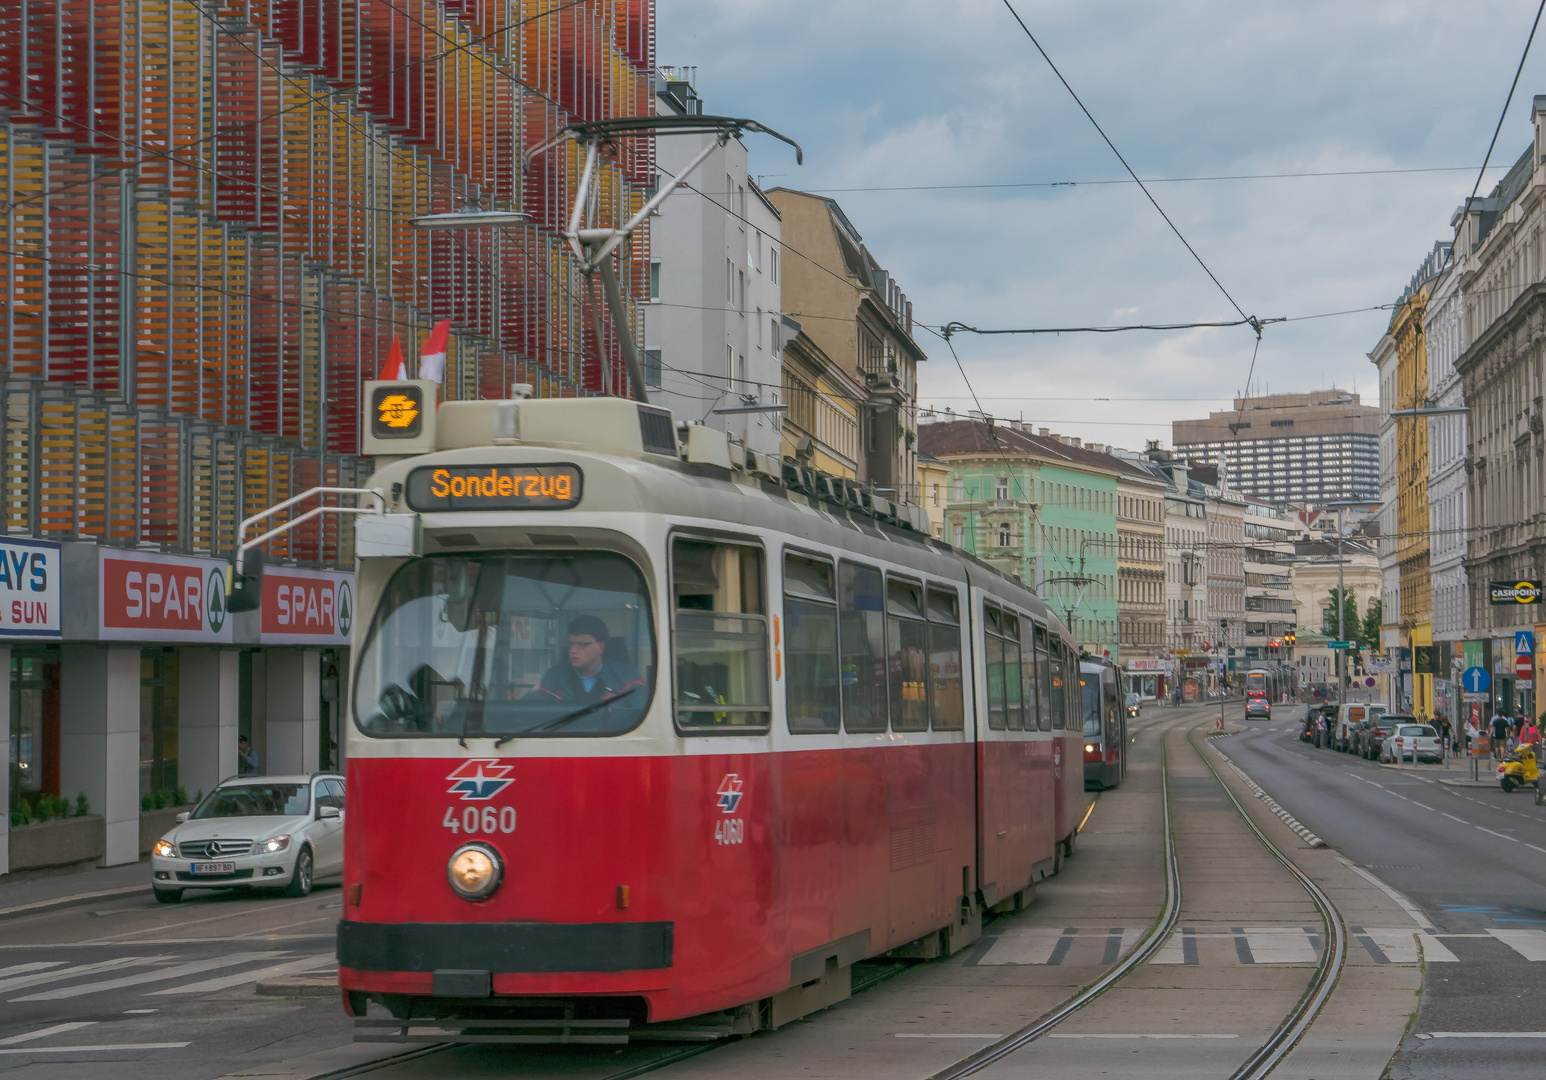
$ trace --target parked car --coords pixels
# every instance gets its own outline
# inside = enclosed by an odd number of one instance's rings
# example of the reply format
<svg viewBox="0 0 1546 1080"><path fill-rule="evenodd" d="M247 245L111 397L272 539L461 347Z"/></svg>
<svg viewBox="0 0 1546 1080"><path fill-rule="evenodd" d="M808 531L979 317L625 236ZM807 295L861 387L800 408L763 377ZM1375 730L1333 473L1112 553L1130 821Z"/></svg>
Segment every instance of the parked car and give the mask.
<svg viewBox="0 0 1546 1080"><path fill-rule="evenodd" d="M1355 749L1354 736L1356 729L1364 720L1372 715L1389 712L1389 706L1383 703L1345 703L1340 706L1337 715L1336 726L1331 739L1332 747L1342 752L1351 752Z"/></svg>
<svg viewBox="0 0 1546 1080"><path fill-rule="evenodd" d="M1271 720L1271 706L1269 700L1263 696L1251 696L1246 699L1244 718L1248 721L1254 719L1265 720Z"/></svg>
<svg viewBox="0 0 1546 1080"><path fill-rule="evenodd" d="M1374 712L1362 721L1355 735L1354 751L1367 760L1375 760L1379 758L1384 740L1388 737L1392 720L1397 718L1388 713Z"/></svg>
<svg viewBox="0 0 1546 1080"><path fill-rule="evenodd" d="M1443 756L1443 749L1436 729L1430 725L1419 723L1413 717L1392 715L1389 719L1390 733L1383 743L1379 757L1380 761L1398 762L1410 755L1415 762L1424 760L1441 761Z"/></svg>
<svg viewBox="0 0 1546 1080"><path fill-rule="evenodd" d="M1139 717L1141 713L1142 701L1141 695L1136 692L1129 692L1126 697L1125 706L1128 718L1135 718Z"/></svg>
<svg viewBox="0 0 1546 1080"><path fill-rule="evenodd" d="M186 889L249 887L283 892L292 898L308 895L317 879L341 876L343 860L344 777L334 774L232 778L218 785L189 813L179 814L177 825L155 843L152 855L153 893L160 903L178 903Z"/></svg>

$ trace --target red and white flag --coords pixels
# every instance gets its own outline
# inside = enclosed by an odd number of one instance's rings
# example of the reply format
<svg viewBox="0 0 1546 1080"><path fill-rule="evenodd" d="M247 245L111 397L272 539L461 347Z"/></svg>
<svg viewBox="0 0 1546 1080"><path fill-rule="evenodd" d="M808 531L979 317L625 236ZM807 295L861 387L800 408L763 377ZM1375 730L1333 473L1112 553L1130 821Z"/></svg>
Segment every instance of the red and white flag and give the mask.
<svg viewBox="0 0 1546 1080"><path fill-rule="evenodd" d="M447 355L447 347L449 328L449 320L443 320L436 323L428 340L422 349L419 366L419 377L441 383L443 379Z"/></svg>
<svg viewBox="0 0 1546 1080"><path fill-rule="evenodd" d="M378 381L399 381L408 379L408 375L398 336L394 333L387 358L382 367L378 376Z"/></svg>

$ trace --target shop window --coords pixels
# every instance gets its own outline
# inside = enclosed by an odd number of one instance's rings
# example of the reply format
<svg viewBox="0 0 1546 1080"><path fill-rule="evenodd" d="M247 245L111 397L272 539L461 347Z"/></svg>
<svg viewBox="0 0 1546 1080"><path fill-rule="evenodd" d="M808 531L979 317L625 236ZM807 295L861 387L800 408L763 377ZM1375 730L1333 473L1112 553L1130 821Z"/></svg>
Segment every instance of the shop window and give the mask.
<svg viewBox="0 0 1546 1080"><path fill-rule="evenodd" d="M785 679L787 724L791 733L825 733L839 730L841 707L839 686L838 619L833 564L829 561L791 553L786 555L784 569L784 595L787 674Z"/></svg>
<svg viewBox="0 0 1546 1080"><path fill-rule="evenodd" d="M12 652L9 671L11 725L8 739L9 797L8 812L16 812L23 798L34 805L38 796L61 794L59 783L59 659L57 647L31 648L15 647Z"/></svg>
<svg viewBox="0 0 1546 1080"><path fill-rule="evenodd" d="M675 598L676 717L680 727L701 733L707 730L766 728L770 721L768 628L766 615L764 558L762 549L752 544L677 538L673 545L673 587Z"/></svg>
<svg viewBox="0 0 1546 1080"><path fill-rule="evenodd" d="M178 706L179 650L173 646L141 649L140 713L140 792L142 796L158 791L173 791L178 785Z"/></svg>
<svg viewBox="0 0 1546 1080"><path fill-rule="evenodd" d="M887 687L886 683L884 590L882 574L877 569L844 561L839 564L839 595L842 703L844 729L851 732L878 732L887 730Z"/></svg>

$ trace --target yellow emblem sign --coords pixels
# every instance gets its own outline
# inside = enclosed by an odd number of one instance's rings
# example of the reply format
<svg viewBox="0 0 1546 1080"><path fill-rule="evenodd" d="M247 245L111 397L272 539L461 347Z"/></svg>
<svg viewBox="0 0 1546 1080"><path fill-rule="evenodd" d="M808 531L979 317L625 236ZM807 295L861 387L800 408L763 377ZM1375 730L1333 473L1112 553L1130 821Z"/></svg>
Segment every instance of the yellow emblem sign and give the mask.
<svg viewBox="0 0 1546 1080"><path fill-rule="evenodd" d="M411 426L419 415L418 403L410 396L398 393L385 395L378 403L378 419L381 424L393 429L402 429Z"/></svg>

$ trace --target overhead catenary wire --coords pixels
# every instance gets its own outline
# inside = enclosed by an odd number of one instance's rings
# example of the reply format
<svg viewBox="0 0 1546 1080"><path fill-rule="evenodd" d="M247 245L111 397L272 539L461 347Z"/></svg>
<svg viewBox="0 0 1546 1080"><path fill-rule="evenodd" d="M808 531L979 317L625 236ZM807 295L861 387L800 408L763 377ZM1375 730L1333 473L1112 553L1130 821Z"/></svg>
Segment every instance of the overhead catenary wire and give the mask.
<svg viewBox="0 0 1546 1080"><path fill-rule="evenodd" d="M1466 220L1482 181L1505 119L1542 16L1546 9L1546 0L1539 5L1507 95L1482 165L1479 171L1471 193L1463 207L1460 220Z"/></svg>
<svg viewBox="0 0 1546 1080"><path fill-rule="evenodd" d="M1162 207L1149 189L1133 169L1077 94L1009 0L1003 0L1004 5L1098 133L1130 176L1198 264L1241 317L1260 336L1261 322L1246 313L1182 233Z"/></svg>
<svg viewBox="0 0 1546 1080"><path fill-rule="evenodd" d="M1150 177L1141 182L1149 184L1169 184L1281 179L1325 178L1469 172L1472 166L1456 166L1304 171L1277 173L1251 173L1172 177ZM1088 180L1012 181L981 183L891 185L814 188L804 189L813 194L1012 189L1129 185L1138 182L1132 177Z"/></svg>

